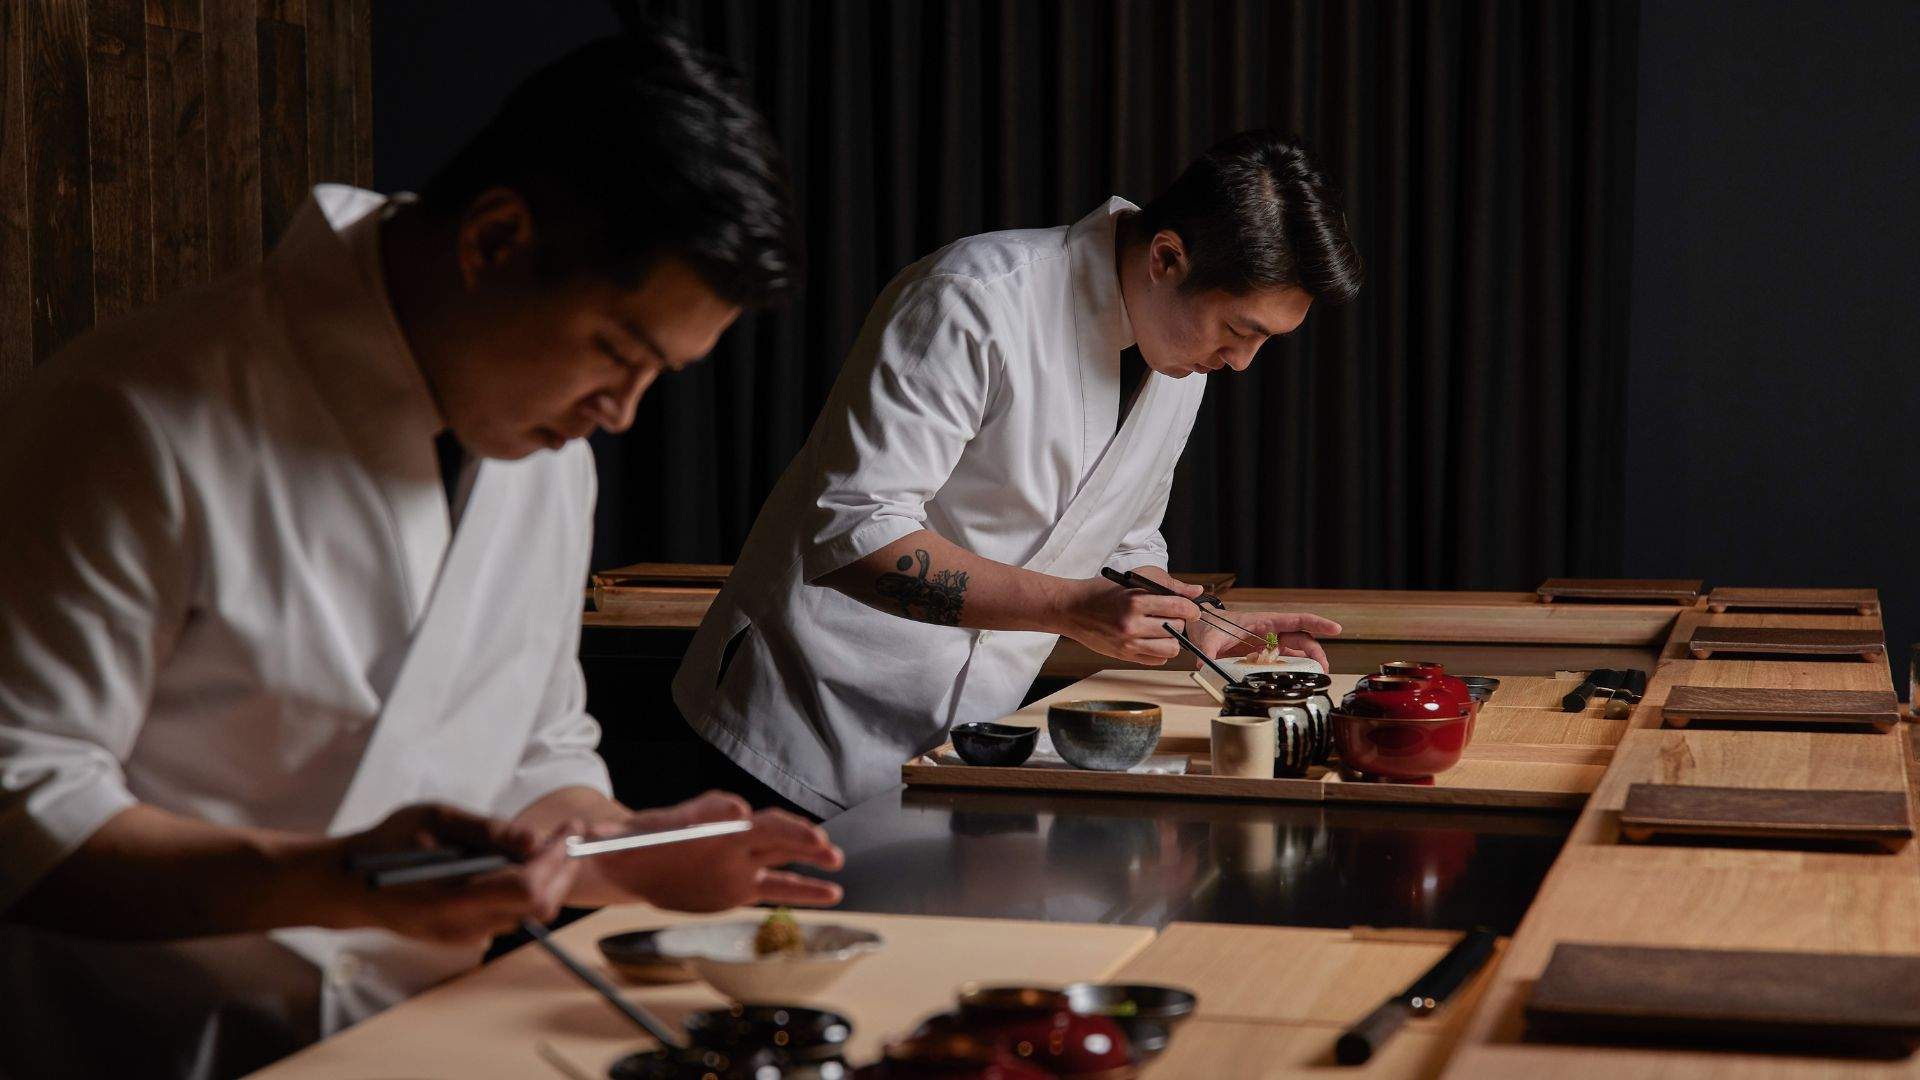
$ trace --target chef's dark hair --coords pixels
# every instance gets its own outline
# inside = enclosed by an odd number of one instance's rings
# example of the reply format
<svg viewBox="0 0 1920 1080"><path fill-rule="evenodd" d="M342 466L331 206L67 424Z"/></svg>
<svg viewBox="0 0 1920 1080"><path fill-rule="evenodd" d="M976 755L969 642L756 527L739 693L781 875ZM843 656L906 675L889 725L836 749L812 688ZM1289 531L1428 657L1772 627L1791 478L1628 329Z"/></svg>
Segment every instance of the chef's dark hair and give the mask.
<svg viewBox="0 0 1920 1080"><path fill-rule="evenodd" d="M1189 272L1181 287L1188 291L1220 289L1239 296L1260 288L1301 288L1320 302L1343 303L1356 295L1363 281L1362 262L1351 240L1338 193L1299 143L1266 128L1237 134L1221 141L1192 162L1174 183L1143 208L1139 221L1143 235L1150 236L1164 229L1179 234L1189 257Z"/></svg>
<svg viewBox="0 0 1920 1080"><path fill-rule="evenodd" d="M555 277L586 268L633 287L663 253L682 257L721 297L745 305L760 305L786 295L798 284L801 254L786 166L766 124L723 65L659 26L636 23L624 34L587 44L544 68L516 87L490 121L421 190L422 204L439 213L458 216L477 195L495 186L514 189L534 211L542 270Z"/></svg>

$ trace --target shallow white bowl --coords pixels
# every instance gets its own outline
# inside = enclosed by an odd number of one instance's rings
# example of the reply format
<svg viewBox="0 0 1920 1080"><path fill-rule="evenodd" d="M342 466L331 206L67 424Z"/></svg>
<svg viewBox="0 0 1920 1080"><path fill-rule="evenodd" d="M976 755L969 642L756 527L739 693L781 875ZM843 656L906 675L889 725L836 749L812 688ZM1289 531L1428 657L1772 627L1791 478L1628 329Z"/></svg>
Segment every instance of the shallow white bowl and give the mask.
<svg viewBox="0 0 1920 1080"><path fill-rule="evenodd" d="M865 930L834 924L800 924L807 944L807 954L799 956L783 953L762 957L755 953L754 941L762 920L684 925L660 931L655 940L660 955L684 959L698 975L720 993L742 1004L806 1004L827 988L862 957L884 947L882 936Z"/></svg>
<svg viewBox="0 0 1920 1080"><path fill-rule="evenodd" d="M1324 673L1317 662L1307 657L1293 657L1289 656L1270 663L1254 663L1242 658L1225 658L1215 661L1237 681L1250 672L1263 671L1301 671L1313 673Z"/></svg>

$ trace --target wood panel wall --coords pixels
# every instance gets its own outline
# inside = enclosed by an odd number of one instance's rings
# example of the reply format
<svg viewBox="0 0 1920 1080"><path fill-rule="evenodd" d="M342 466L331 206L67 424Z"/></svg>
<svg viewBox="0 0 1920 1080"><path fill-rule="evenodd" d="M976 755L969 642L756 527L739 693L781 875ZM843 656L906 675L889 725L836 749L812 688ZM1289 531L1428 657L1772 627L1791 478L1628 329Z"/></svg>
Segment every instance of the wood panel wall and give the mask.
<svg viewBox="0 0 1920 1080"><path fill-rule="evenodd" d="M370 0L0 0L0 398L19 385L29 371L90 325L263 258L315 182L372 183Z"/></svg>

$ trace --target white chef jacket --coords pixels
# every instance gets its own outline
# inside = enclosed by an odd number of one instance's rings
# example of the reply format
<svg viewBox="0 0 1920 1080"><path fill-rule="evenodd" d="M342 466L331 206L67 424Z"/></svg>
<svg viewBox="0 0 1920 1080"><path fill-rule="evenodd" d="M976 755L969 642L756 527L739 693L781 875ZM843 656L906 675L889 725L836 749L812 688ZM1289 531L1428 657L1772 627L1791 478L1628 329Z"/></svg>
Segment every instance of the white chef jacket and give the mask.
<svg viewBox="0 0 1920 1080"><path fill-rule="evenodd" d="M519 460L469 463L454 530L433 445L439 416L386 299L378 255L379 195L342 186L319 186L266 264L86 334L39 372L0 422L0 784L0 910L10 904L107 820L136 801L213 822L336 835L366 828L403 805L431 799L502 817L565 785L609 790L576 656L596 479L584 442ZM79 940L0 926L0 994L20 1034L0 1041L0 1074L39 1072L38 1050L114 1030L95 1000L48 1001L28 957L99 966L95 994L157 964L155 948ZM476 963L478 952L408 941L382 931L333 932L306 927L234 947L293 949L320 972L318 1030L329 1031ZM153 1011L192 994L182 986L127 1006ZM209 1066L205 1058L159 1063L144 1076ZM216 972L230 996L272 996ZM220 1038L218 1016L204 1018L209 1046Z"/></svg>
<svg viewBox="0 0 1920 1080"><path fill-rule="evenodd" d="M814 584L822 577L924 527L985 558L1058 576L1091 577L1105 564L1123 569L1167 563L1160 529L1174 470L1204 392L1205 380L1150 374L1118 431L1121 352L1135 341L1119 288L1114 249L1115 221L1133 205L1113 197L1071 227L991 233L958 241L901 272L875 304L813 432L760 513L731 576L704 620L674 681L675 700L694 729L758 779L812 812L825 816L897 785L901 762L940 743L954 723L997 718L1015 710L1057 639L1051 634L960 629L907 620Z"/></svg>

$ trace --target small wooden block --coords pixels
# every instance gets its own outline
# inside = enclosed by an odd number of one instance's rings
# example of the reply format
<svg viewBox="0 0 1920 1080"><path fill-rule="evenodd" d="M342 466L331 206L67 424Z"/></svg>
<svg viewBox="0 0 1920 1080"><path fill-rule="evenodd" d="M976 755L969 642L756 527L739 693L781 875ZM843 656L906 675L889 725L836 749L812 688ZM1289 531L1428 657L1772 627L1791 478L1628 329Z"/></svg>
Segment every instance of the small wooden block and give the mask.
<svg viewBox="0 0 1920 1080"><path fill-rule="evenodd" d="M1842 691L1686 686L1672 688L1661 711L1668 727L1683 728L1695 720L1761 726L1792 726L1835 725L1849 727L1869 725L1881 733L1891 730L1900 720L1898 699L1892 691Z"/></svg>
<svg viewBox="0 0 1920 1080"><path fill-rule="evenodd" d="M1701 626L1696 628L1687 646L1694 659L1704 659L1717 652L1805 657L1856 655L1869 660L1884 654L1886 648L1880 631L1840 629Z"/></svg>
<svg viewBox="0 0 1920 1080"><path fill-rule="evenodd" d="M1698 597L1704 582L1698 579L1588 579L1555 578L1546 580L1536 591L1544 603L1564 598L1606 600L1625 602L1662 601L1691 605Z"/></svg>
<svg viewBox="0 0 1920 1080"><path fill-rule="evenodd" d="M1629 786L1619 821L1622 834L1629 840L1644 841L1656 835L1789 840L1874 844L1891 853L1904 847L1914 835L1904 791L1808 790L1711 787L1635 782Z"/></svg>
<svg viewBox="0 0 1920 1080"><path fill-rule="evenodd" d="M1881 610L1877 590L1870 588L1848 588L1844 589L1717 587L1708 596L1707 605L1714 613L1736 609L1784 609L1853 612L1863 615L1877 615Z"/></svg>
<svg viewBox="0 0 1920 1080"><path fill-rule="evenodd" d="M1812 1043L1859 1052L1909 1050L1920 1043L1920 956L1694 949L1564 943L1556 946L1525 1007L1530 1033L1551 1036L1596 1036L1698 1039L1716 1045L1752 1041Z"/></svg>

